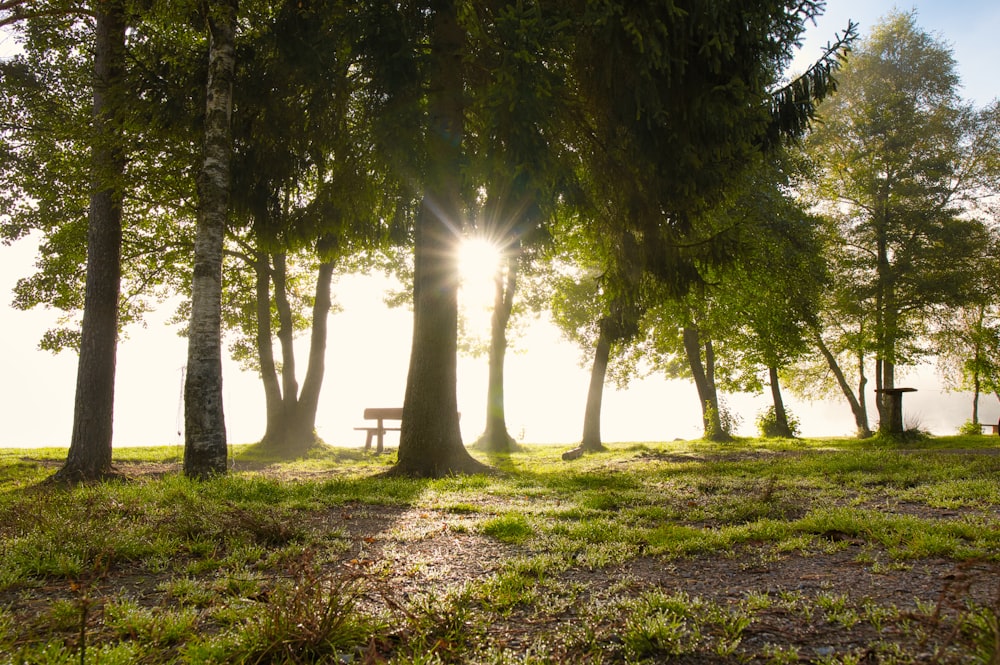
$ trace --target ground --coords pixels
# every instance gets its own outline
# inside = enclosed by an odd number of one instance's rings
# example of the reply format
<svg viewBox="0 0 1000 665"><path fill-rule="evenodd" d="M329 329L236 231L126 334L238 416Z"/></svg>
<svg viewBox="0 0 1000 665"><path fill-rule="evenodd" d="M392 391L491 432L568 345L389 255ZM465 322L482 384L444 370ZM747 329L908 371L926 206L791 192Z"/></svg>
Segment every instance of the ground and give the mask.
<svg viewBox="0 0 1000 665"><path fill-rule="evenodd" d="M928 557L902 563L866 540L833 529L819 534L822 546L803 551L763 542L746 542L731 550L665 559L639 549L620 556L612 552L604 565L581 559L577 565L541 567L534 574L534 590L507 604L481 591L468 597L467 644L443 627L428 644L445 662L463 662L463 652L474 662L591 662L932 663L999 662L1000 644L978 644L999 638L1000 568L995 560ZM512 561L529 561L546 555L530 545L485 536L475 526L479 515L473 508L447 509L380 504L356 501L309 513L309 530L341 533L345 547L323 566L329 574L363 581L361 604L376 611L412 616L415 599L432 596L439 604L442 625L459 612L445 600L492 576L502 576ZM107 570L89 592L95 605L122 593L154 609L172 605L162 591L170 573L137 575L124 568ZM43 616L53 598L77 598L76 582L52 580L38 594L15 589L0 593L0 606L20 617ZM1000 508L935 508L924 503L879 498L885 504L868 506L889 515L910 516L937 522L972 516L995 525ZM345 662L383 662L398 658L416 622L356 650ZM280 464L242 463L233 471L289 480L320 481L338 476L337 470L291 470ZM179 472L176 463L119 464L121 472L140 481ZM674 624L637 636L629 624L632 613L674 618ZM750 452L717 457L731 462L756 461L772 453ZM973 635L967 628L973 618L987 627ZM958 452L996 456L997 449ZM686 454L672 461L684 463L695 459ZM674 607L680 598L686 605L683 610ZM671 456L652 452L661 461Z"/></svg>

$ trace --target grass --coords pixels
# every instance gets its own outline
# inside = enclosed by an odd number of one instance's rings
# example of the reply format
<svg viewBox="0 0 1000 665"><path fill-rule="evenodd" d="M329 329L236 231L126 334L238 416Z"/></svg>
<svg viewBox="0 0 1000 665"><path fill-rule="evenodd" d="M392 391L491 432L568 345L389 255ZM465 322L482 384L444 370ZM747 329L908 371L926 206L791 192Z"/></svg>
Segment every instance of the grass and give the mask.
<svg viewBox="0 0 1000 665"><path fill-rule="evenodd" d="M234 447L234 471L210 482L191 482L169 466L179 463L177 446L116 450L116 462L133 480L66 489L37 486L65 456L65 449L0 450L0 655L0 663L265 663L360 662L411 663L645 663L686 657L694 662L887 662L1000 663L1000 456L990 454L996 439L973 436L921 440L905 448L872 441L808 440L618 444L569 464L560 460L561 446L532 446L517 454L481 458L503 471L502 475L413 480L379 477L392 457L326 447L290 463L271 458L252 447Z"/></svg>

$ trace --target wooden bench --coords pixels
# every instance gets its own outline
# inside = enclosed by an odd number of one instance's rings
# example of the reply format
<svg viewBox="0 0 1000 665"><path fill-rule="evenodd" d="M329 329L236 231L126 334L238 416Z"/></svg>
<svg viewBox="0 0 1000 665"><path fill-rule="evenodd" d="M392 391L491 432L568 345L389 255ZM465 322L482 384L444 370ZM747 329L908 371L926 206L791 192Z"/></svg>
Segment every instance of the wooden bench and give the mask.
<svg viewBox="0 0 1000 665"><path fill-rule="evenodd" d="M384 421L401 421L403 412L403 408L370 408L364 409L363 416L365 420L376 420L376 426L356 427L354 429L359 431L363 430L367 432L365 447L366 451L370 449L373 437L377 437L376 453L383 453L384 435L386 431L400 431L401 427L386 427Z"/></svg>
<svg viewBox="0 0 1000 665"><path fill-rule="evenodd" d="M980 426L984 434L989 427L989 433L997 435L1000 435L1000 423L980 423Z"/></svg>

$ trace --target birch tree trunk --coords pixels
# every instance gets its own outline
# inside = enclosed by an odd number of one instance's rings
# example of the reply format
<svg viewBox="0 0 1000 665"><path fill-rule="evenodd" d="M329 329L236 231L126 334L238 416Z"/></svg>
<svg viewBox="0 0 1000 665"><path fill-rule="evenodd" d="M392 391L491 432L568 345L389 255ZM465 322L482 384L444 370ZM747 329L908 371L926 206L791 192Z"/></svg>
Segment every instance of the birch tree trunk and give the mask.
<svg viewBox="0 0 1000 665"><path fill-rule="evenodd" d="M120 88L125 66L125 20L122 2L114 1L95 3L95 35L93 105L94 136L91 151L91 189L89 206L86 285L71 440L66 462L53 478L64 483L98 479L112 473L112 448L114 397L118 327L118 304L121 276L122 210L122 178L125 166L118 117L124 91Z"/></svg>
<svg viewBox="0 0 1000 665"><path fill-rule="evenodd" d="M204 137L204 160L198 178L199 203L192 284L192 304L185 389L185 437L184 472L188 477L203 478L227 472L227 444L223 405L221 347L221 309L223 246L230 192L230 165L232 153L231 114L235 61L235 44L237 0L215 0L207 3L208 23L210 41Z"/></svg>

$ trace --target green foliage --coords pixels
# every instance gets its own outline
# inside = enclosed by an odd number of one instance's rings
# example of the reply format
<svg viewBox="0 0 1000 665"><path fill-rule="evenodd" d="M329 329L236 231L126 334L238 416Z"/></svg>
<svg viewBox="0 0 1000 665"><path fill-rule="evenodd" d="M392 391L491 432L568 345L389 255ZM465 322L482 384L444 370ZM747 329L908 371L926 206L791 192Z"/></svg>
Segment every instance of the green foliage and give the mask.
<svg viewBox="0 0 1000 665"><path fill-rule="evenodd" d="M967 420L959 427L958 434L966 436L977 436L982 435L982 426L978 423L971 420Z"/></svg>
<svg viewBox="0 0 1000 665"><path fill-rule="evenodd" d="M773 438L785 435L778 423L775 408L771 405L757 415L755 422L758 431L763 438ZM787 426L793 436L798 436L800 432L798 419L786 408L786 414Z"/></svg>
<svg viewBox="0 0 1000 665"><path fill-rule="evenodd" d="M710 402L706 403L703 411L705 426L704 438L713 441L728 441L743 422L741 417L727 405L726 401L719 399L718 418L715 418L715 408ZM718 422L718 430L716 424Z"/></svg>
<svg viewBox="0 0 1000 665"><path fill-rule="evenodd" d="M986 224L990 214L978 201L981 192L997 186L996 109L975 110L958 97L959 81L951 46L917 26L916 13L890 12L860 43L839 75L839 91L821 106L824 120L806 143L819 171L810 192L831 221L827 251L834 280L822 302L826 344L839 359L865 371L874 360L875 374L892 386L894 367L913 364L927 352L926 337L940 312L983 301L978 295L988 261L981 258L996 243Z"/></svg>
<svg viewBox="0 0 1000 665"><path fill-rule="evenodd" d="M102 175L92 173L90 144L94 136L91 116L94 21L57 2L30 19L10 26L24 52L0 63L4 91L0 96L0 115L6 119L0 133L0 155L4 155L4 168L0 174L0 236L6 243L29 238L41 242L34 275L22 277L15 288L14 306L25 310L42 304L65 312L58 328L45 332L40 346L52 351L76 347L84 292L88 201L91 180ZM185 270L190 228L190 210L184 203L193 199L193 182L185 176L196 152L191 135L169 128L175 117L164 113L173 106L164 103L164 88L177 84L177 78L158 78L161 63L149 54L149 38L164 17L149 8L131 15L136 22L128 33L129 63L122 88L105 92L121 111L114 117L122 133L121 148L127 161L122 182L113 183L124 194L122 283L119 323L123 327L137 320L166 295L177 274ZM199 47L191 48L192 34L183 23L173 25L170 65L183 61L189 75L201 71L188 56L200 56Z"/></svg>

